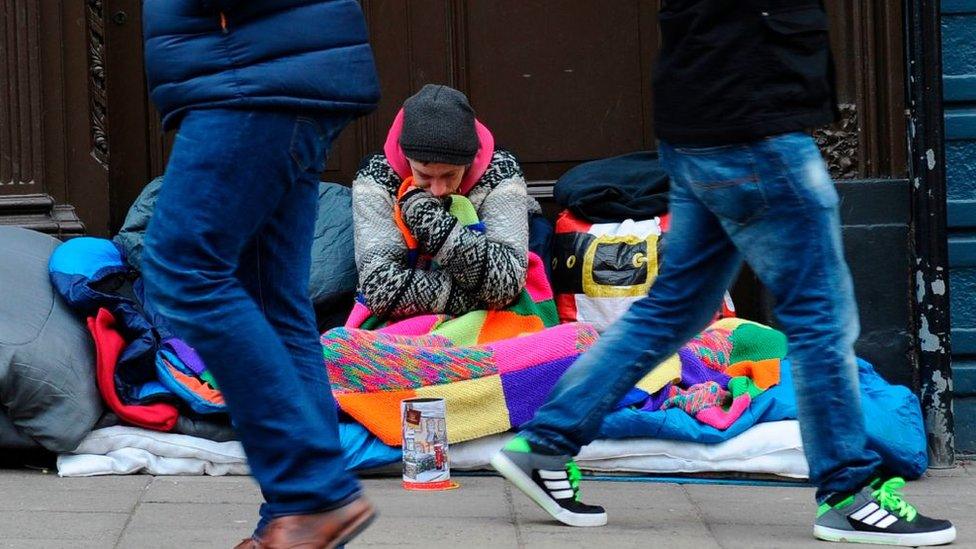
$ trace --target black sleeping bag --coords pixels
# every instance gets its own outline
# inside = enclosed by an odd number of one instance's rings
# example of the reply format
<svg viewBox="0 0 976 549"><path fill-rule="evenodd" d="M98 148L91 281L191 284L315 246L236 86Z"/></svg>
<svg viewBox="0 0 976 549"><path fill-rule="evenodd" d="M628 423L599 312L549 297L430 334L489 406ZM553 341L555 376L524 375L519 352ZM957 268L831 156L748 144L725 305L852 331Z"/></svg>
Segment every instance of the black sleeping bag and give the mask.
<svg viewBox="0 0 976 549"><path fill-rule="evenodd" d="M650 219L668 212L669 177L660 166L656 152L638 152L625 155L583 163L570 170L558 179L554 187L554 198L561 207L567 208L580 218L596 223L618 223L628 219L641 220Z"/></svg>

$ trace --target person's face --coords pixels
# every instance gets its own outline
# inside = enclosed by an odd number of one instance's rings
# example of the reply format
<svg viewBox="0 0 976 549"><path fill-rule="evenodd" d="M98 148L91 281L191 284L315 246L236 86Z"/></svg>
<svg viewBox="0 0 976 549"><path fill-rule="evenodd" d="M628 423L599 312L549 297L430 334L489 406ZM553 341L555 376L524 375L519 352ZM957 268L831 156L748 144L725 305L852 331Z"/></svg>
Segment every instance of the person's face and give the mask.
<svg viewBox="0 0 976 549"><path fill-rule="evenodd" d="M426 190L436 197L442 198L456 193L460 185L467 167L458 165L439 163L424 163L408 159L416 187Z"/></svg>

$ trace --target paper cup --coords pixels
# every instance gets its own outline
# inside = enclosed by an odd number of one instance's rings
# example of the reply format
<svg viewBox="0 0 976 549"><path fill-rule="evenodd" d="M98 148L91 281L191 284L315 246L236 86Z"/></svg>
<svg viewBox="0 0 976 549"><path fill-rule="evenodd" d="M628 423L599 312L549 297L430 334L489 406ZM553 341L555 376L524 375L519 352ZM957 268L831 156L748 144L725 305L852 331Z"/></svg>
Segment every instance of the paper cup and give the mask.
<svg viewBox="0 0 976 549"><path fill-rule="evenodd" d="M403 487L408 490L437 491L457 488L458 484L450 479L450 465L446 423L446 410L445 401L440 398L415 398L401 401L401 415L403 438Z"/></svg>

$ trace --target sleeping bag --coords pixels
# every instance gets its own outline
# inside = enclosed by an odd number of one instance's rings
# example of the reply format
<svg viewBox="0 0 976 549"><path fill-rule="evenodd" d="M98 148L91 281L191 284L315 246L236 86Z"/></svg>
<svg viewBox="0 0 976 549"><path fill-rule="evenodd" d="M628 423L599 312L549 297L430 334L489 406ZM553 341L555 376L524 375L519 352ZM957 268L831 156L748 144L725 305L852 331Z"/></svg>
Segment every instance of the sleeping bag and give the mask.
<svg viewBox="0 0 976 549"><path fill-rule="evenodd" d="M349 188L335 183L321 183L319 190L319 205L313 242L309 294L315 307L320 331L342 325L352 308L358 280L354 254L351 192ZM122 249L126 259L133 268L140 271L145 231L152 216L163 177L153 180L147 185L130 209L119 233L114 240Z"/></svg>
<svg viewBox="0 0 976 549"><path fill-rule="evenodd" d="M51 236L20 228L0 227L0 291L4 292L0 304L0 413L7 421L0 421L0 447L6 448L30 446L33 441L53 452L70 451L89 433L103 411L95 383L95 359L91 340L81 319L75 316L51 286L47 268L50 255L63 244Z"/></svg>

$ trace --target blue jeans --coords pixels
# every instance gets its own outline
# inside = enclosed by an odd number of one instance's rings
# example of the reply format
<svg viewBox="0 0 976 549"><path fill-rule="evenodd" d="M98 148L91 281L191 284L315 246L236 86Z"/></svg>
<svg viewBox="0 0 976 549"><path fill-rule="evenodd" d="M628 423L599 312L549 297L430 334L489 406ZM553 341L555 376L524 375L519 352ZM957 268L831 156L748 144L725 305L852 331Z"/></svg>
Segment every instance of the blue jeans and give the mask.
<svg viewBox="0 0 976 549"><path fill-rule="evenodd" d="M337 411L324 364L312 304L308 295L312 241L317 208L319 179L332 141L350 119L346 116L302 115L268 111L200 110L187 113L176 138L156 207L147 232L143 268L147 297L177 334L197 350L217 380L251 468L266 501L261 510L262 524L277 516L314 513L341 506L360 494L358 480L346 470L337 427Z"/></svg>
<svg viewBox="0 0 976 549"><path fill-rule="evenodd" d="M670 205L672 222L661 270L648 295L636 303L566 372L522 435L533 445L555 453L573 455L597 436L603 418L639 379L706 327L744 259L776 299L775 313L788 336L802 437L813 483L821 501L833 493L855 491L881 467L880 456L867 448L853 345L859 329L851 277L843 255L838 208L838 196L812 138L796 132L749 143L705 148L680 148L661 143L661 163L671 177Z"/></svg>

